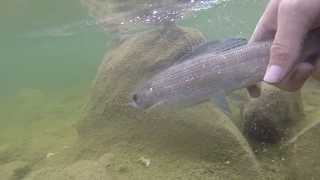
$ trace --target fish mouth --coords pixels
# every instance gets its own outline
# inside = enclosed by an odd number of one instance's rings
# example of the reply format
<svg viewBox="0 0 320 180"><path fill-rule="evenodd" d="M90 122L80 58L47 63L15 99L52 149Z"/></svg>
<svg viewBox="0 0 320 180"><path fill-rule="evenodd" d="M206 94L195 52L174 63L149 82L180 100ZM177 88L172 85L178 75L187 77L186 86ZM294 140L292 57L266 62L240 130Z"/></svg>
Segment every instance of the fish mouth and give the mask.
<svg viewBox="0 0 320 180"><path fill-rule="evenodd" d="M131 107L141 110L146 110L148 113L148 109L149 110L153 108L148 108L146 109L140 106L139 107L135 101L131 101L133 102L128 103Z"/></svg>
<svg viewBox="0 0 320 180"><path fill-rule="evenodd" d="M140 109L138 105L134 102L133 101L129 103L130 106L135 108Z"/></svg>

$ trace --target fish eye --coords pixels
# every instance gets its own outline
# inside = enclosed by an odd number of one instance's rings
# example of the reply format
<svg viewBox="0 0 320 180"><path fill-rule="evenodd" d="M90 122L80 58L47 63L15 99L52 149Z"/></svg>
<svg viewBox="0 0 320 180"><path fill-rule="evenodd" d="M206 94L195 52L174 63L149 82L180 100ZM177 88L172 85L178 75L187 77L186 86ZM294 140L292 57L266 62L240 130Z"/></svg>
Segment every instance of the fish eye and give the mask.
<svg viewBox="0 0 320 180"><path fill-rule="evenodd" d="M133 100L136 101L138 101L138 95L136 94L133 95Z"/></svg>

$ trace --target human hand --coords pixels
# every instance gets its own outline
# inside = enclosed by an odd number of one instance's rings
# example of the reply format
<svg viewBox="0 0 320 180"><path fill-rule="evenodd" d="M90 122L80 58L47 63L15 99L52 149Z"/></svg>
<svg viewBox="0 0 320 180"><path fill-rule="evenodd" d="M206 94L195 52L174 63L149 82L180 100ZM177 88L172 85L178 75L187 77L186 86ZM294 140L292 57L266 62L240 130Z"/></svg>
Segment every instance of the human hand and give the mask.
<svg viewBox="0 0 320 180"><path fill-rule="evenodd" d="M305 38L309 30L320 26L320 0L270 0L270 1L263 15L259 21L249 43L266 40L274 37L274 41L270 51L270 62L266 73L264 77L264 81L281 89L290 92L298 90L302 87L304 83L311 74L318 80L320 80L320 62L318 61L312 65L310 63L302 62L297 63L303 44ZM261 91L259 85L254 85L247 88L248 91L251 97L258 97Z"/></svg>

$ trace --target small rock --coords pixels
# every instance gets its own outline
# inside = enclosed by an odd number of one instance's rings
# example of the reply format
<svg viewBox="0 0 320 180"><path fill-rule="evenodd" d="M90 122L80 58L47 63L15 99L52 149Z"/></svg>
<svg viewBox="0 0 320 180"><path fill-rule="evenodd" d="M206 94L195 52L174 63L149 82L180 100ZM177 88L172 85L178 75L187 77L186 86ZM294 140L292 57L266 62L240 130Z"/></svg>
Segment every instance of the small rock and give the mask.
<svg viewBox="0 0 320 180"><path fill-rule="evenodd" d="M102 165L106 167L110 167L110 166L114 165L114 154L110 153L107 153L103 155L99 158L98 162Z"/></svg>
<svg viewBox="0 0 320 180"><path fill-rule="evenodd" d="M48 154L47 152L46 158L48 158L57 154L50 152Z"/></svg>
<svg viewBox="0 0 320 180"><path fill-rule="evenodd" d="M151 163L151 161L150 160L143 157L140 157L139 160L140 161L144 164L145 164L145 166L149 167Z"/></svg>

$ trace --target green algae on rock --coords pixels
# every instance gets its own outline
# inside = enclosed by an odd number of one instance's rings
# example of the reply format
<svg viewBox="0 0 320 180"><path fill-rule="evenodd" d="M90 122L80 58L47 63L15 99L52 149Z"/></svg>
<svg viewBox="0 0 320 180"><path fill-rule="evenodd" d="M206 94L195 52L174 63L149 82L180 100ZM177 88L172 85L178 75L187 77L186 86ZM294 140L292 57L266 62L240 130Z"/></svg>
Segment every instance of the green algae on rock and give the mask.
<svg viewBox="0 0 320 180"><path fill-rule="evenodd" d="M244 134L251 139L255 140L259 142L266 142L270 143L279 141L282 139L289 139L292 135L292 129L294 125L304 120L304 111L302 103L301 95L301 91L293 92L285 92L273 86L269 85L265 83L261 83L262 87L262 93L260 97L252 101L248 110L245 114L244 121Z"/></svg>
<svg viewBox="0 0 320 180"><path fill-rule="evenodd" d="M77 126L79 137L77 146L81 148L82 156L99 156L107 152L119 154L126 163L126 171L131 179L141 179L139 172L144 173L143 177L151 177L155 179L173 179L179 172L190 171L194 174L183 173L178 177L182 178L191 177L203 179L211 179L220 175L229 179L264 179L263 174L255 157L244 137L228 118L213 110L214 106L210 103L205 103L175 111L147 113L137 110L129 106L129 100L134 90L151 77L173 64L175 60L182 56L204 40L201 34L193 28L185 28L174 26L168 26L163 29L156 30L118 38L110 43L106 54L94 80L90 99L83 111ZM149 171L142 169L132 171L129 169L141 168L141 164L131 159L137 159L142 156L150 158L152 165ZM225 164L228 160L230 164Z"/></svg>

